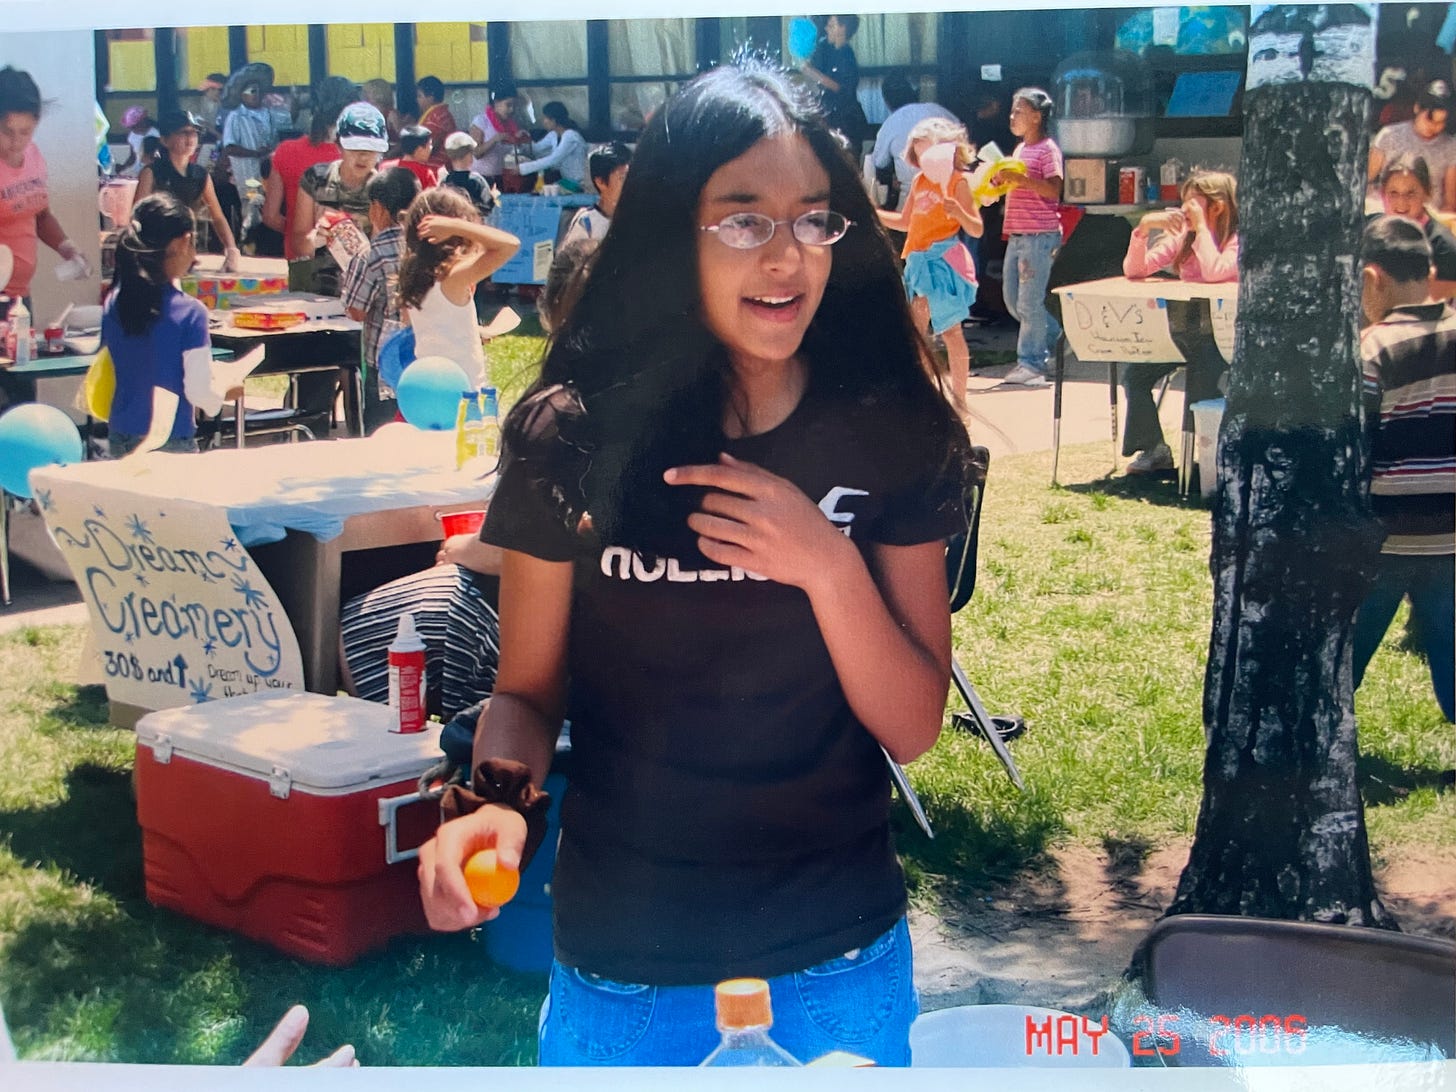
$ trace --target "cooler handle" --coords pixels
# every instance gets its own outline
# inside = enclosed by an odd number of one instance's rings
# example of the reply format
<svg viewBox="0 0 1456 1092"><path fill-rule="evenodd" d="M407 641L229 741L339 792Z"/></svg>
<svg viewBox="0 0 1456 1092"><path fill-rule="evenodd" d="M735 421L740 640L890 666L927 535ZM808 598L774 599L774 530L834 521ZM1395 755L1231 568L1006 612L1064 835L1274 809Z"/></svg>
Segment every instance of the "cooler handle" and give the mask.
<svg viewBox="0 0 1456 1092"><path fill-rule="evenodd" d="M419 853L418 847L406 850L399 850L398 845L397 812L403 807L429 799L427 795L418 791L390 798L382 798L377 801L379 825L385 827L385 862L389 865L417 858Z"/></svg>

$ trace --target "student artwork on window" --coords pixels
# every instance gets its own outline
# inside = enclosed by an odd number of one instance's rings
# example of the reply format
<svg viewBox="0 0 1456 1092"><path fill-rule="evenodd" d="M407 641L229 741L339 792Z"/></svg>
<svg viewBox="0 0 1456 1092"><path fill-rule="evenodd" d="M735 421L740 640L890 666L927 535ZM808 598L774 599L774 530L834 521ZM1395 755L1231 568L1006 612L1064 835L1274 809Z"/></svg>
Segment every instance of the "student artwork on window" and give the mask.
<svg viewBox="0 0 1456 1092"><path fill-rule="evenodd" d="M1266 85L1302 82L1321 83L1344 83L1367 87L1373 83L1375 52L1375 4L1367 3L1336 5L1256 5L1252 6L1246 90Z"/></svg>
<svg viewBox="0 0 1456 1092"><path fill-rule="evenodd" d="M296 636L278 598L228 524L224 510L192 502L146 497L79 482L59 471L34 474L35 499L87 605L109 699L151 710L197 703L264 690L304 688L303 667Z"/></svg>

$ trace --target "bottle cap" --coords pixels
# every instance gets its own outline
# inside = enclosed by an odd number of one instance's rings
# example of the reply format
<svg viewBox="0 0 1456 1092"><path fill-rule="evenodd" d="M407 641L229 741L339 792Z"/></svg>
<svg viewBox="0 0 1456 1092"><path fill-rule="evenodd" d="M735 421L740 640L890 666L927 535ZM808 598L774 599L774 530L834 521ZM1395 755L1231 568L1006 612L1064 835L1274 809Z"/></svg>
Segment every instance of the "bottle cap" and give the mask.
<svg viewBox="0 0 1456 1092"><path fill-rule="evenodd" d="M773 1022L769 987L765 979L741 978L721 982L715 988L717 1026L721 1030L771 1026Z"/></svg>
<svg viewBox="0 0 1456 1092"><path fill-rule="evenodd" d="M424 642L417 633L413 614L409 612L405 612L400 616L396 635L391 648L400 651L412 651L425 648Z"/></svg>

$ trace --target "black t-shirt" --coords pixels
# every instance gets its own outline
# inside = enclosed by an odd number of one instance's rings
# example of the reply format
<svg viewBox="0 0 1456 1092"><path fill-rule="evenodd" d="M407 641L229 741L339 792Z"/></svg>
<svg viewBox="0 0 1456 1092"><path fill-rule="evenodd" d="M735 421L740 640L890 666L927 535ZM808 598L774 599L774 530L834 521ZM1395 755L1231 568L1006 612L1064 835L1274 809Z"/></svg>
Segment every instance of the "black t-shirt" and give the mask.
<svg viewBox="0 0 1456 1092"><path fill-rule="evenodd" d="M196 209L201 202L208 177L206 170L196 163L188 163L184 172L178 173L168 156L158 155L151 165L154 192L166 192L190 208Z"/></svg>
<svg viewBox="0 0 1456 1092"><path fill-rule="evenodd" d="M469 197L483 215L488 214L494 207L495 202L487 181L483 176L472 170L450 170L439 183L459 189Z"/></svg>
<svg viewBox="0 0 1456 1092"><path fill-rule="evenodd" d="M556 953L560 961L613 979L662 985L711 983L737 975L769 977L802 969L873 941L905 912L905 889L888 824L890 786L882 750L849 709L805 593L737 569L696 569L675 560L647 558L576 535L518 461L506 467L482 536L496 545L551 560L576 562L569 651L574 776L562 810L562 836L553 879ZM727 442L727 451L796 483L858 545L907 545L942 539L963 526L961 470L915 460L905 437L917 435L908 417L811 393L781 425L767 433Z"/></svg>
<svg viewBox="0 0 1456 1092"><path fill-rule="evenodd" d="M810 62L813 67L834 81L840 88L836 91L821 86L823 109L829 126L842 132L854 142L862 139L866 125L866 118L857 96L859 73L856 55L849 43L837 48L822 41ZM858 144L853 150L858 158Z"/></svg>

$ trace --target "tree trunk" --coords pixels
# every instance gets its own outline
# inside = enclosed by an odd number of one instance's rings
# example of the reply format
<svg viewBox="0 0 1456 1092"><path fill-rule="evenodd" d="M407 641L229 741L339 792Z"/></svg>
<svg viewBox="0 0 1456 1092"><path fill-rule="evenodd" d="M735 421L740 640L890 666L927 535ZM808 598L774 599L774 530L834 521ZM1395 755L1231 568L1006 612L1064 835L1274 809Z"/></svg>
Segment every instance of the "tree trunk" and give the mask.
<svg viewBox="0 0 1456 1092"><path fill-rule="evenodd" d="M1360 35L1359 9L1348 6L1341 29L1311 24L1331 8L1274 8L1252 28L1240 187L1241 278L1236 352L1221 434L1211 564L1216 594L1202 712L1208 741L1202 804L1191 854L1168 914L1209 913L1396 927L1375 893L1356 769L1357 753L1350 648L1353 615L1373 574L1381 538L1361 488L1358 243L1362 229L1370 90L1319 68L1333 34L1344 51ZM1282 81L1255 86L1256 55L1284 62Z"/></svg>

